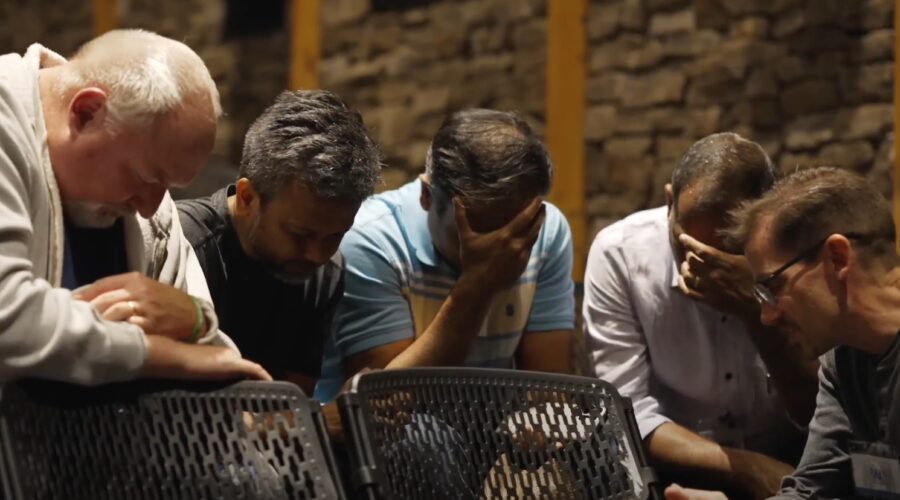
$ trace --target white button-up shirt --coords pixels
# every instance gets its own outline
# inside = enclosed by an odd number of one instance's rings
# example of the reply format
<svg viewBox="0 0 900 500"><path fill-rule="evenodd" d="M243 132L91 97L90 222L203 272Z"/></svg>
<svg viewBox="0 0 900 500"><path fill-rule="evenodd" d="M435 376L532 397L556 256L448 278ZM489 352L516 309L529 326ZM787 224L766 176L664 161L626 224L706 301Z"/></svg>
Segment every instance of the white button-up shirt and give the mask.
<svg viewBox="0 0 900 500"><path fill-rule="evenodd" d="M606 228L597 235L591 247L586 270L583 310L587 349L597 376L612 383L623 395L632 399L641 436L645 438L661 424L672 421L723 444L767 452L774 450L782 438L796 433L768 377L767 371L742 321L689 298L679 291L677 265L670 244L666 206L636 213Z"/></svg>

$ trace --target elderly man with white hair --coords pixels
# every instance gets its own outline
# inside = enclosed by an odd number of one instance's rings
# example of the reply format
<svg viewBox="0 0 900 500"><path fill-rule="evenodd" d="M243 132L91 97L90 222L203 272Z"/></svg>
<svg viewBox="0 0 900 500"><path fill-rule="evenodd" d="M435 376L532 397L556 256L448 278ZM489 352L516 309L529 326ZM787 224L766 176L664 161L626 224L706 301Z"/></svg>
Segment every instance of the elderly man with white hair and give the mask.
<svg viewBox="0 0 900 500"><path fill-rule="evenodd" d="M40 45L32 45L24 55L0 55L0 326L0 383L25 376L92 384L146 377L217 379L238 377L269 378L261 366L241 358L219 329L200 267L182 231L167 187L188 184L207 160L213 145L220 110L217 89L200 57L183 44L142 30L113 31L87 43L68 61Z"/></svg>

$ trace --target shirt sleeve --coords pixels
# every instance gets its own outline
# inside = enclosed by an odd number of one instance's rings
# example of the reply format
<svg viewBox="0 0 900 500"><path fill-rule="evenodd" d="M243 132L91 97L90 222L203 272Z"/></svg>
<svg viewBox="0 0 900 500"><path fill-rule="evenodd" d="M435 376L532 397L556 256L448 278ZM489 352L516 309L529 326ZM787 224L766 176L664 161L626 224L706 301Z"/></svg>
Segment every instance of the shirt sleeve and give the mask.
<svg viewBox="0 0 900 500"><path fill-rule="evenodd" d="M0 345L0 383L21 377L39 377L85 384L96 384L130 379L137 375L147 353L141 329L131 324L103 321L88 303L74 300L68 290L53 287L49 282L34 273L32 258L36 254L49 259L50 248L32 249L35 242L29 192L46 189L40 176L40 162L30 145L33 138L20 131L31 125L7 104L16 100L4 86L0 85Z"/></svg>
<svg viewBox="0 0 900 500"><path fill-rule="evenodd" d="M207 328L196 343L223 346L239 352L233 341L219 329L219 324L207 282L199 261L191 245L183 232L175 203L167 191L155 216L158 225L168 221L165 260L153 267L158 271L153 278L163 283L173 286L199 300ZM141 219L142 223L151 223Z"/></svg>
<svg viewBox="0 0 900 500"><path fill-rule="evenodd" d="M839 394L837 377L834 368L834 350L822 358L819 374L819 388L815 413L809 425L809 435L800 463L794 473L783 480L781 492L774 498L779 500L817 498L822 499L841 499L854 497L852 471L849 454L846 445L852 434L848 417L842 406Z"/></svg>
<svg viewBox="0 0 900 500"><path fill-rule="evenodd" d="M547 203L547 216L539 238L541 256L538 256L543 263L537 272L537 283L534 299L525 332L533 332L567 330L574 330L575 313L574 284L572 277L573 255L571 231L567 221L557 207Z"/></svg>
<svg viewBox="0 0 900 500"><path fill-rule="evenodd" d="M671 420L661 413L659 401L648 393L649 380L651 369L646 340L633 306L629 285L630 278L624 250L618 243L615 234L601 232L594 241L589 253L585 277L583 306L584 332L587 351L596 376L613 384L621 395L632 399L641 438L645 438L659 426Z"/></svg>
<svg viewBox="0 0 900 500"><path fill-rule="evenodd" d="M344 295L335 312L333 329L337 354L342 359L379 346L414 337L414 324L401 280L400 271L395 265L396 259L386 250L380 235L374 231L368 233L354 228L344 237L340 249L345 261L344 286Z"/></svg>

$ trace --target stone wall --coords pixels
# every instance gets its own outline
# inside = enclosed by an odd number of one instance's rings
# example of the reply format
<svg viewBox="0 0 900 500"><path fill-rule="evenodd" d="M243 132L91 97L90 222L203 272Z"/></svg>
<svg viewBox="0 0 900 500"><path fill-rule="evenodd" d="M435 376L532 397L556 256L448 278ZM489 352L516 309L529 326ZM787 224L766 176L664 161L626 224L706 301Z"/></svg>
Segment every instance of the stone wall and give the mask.
<svg viewBox="0 0 900 500"><path fill-rule="evenodd" d="M320 75L321 86L336 92L361 111L386 156L385 188L398 186L422 171L428 144L448 112L471 107L486 107L518 111L542 134L545 100L546 17L544 0L438 0L416 2L424 5L404 9L378 8L393 2L366 0L331 0L322 4L322 34L323 52Z"/></svg>
<svg viewBox="0 0 900 500"><path fill-rule="evenodd" d="M893 0L596 0L591 3L587 23L589 39L586 127L588 206L591 234L627 213L664 203L662 187L679 157L694 140L712 132L732 130L760 142L783 171L815 164L833 164L868 174L890 195L890 167L892 163Z"/></svg>
<svg viewBox="0 0 900 500"><path fill-rule="evenodd" d="M762 143L783 170L818 163L838 164L870 175L890 194L893 55L893 0L591 0L586 25L589 38L586 125L587 174L585 179L591 234L629 212L663 203L662 187L679 155L697 138L715 131L734 130ZM321 86L335 91L361 110L386 155L385 187L395 187L421 171L428 142L447 112L473 106L520 110L541 134L545 113L546 0L323 0ZM247 127L287 84L288 33L277 11L285 6L283 0L257 0L250 16L275 9L274 25L246 33L228 33L228 3L224 0L132 0L119 2L122 25L153 30L189 43L207 63L220 88L226 116L220 125L213 164L186 194L202 194L232 178ZM90 37L90 2L78 0L9 0L0 4L0 52L21 51L36 40L66 55Z"/></svg>

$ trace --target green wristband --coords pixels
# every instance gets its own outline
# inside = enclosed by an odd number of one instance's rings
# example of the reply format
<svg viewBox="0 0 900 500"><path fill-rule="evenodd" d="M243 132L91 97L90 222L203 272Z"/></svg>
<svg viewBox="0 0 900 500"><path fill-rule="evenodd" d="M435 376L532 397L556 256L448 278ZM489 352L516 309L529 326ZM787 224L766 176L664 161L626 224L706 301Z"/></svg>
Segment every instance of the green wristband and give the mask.
<svg viewBox="0 0 900 500"><path fill-rule="evenodd" d="M190 343L196 343L197 341L204 332L204 318L203 309L200 302L197 298L190 296L195 308L195 323L188 341Z"/></svg>

